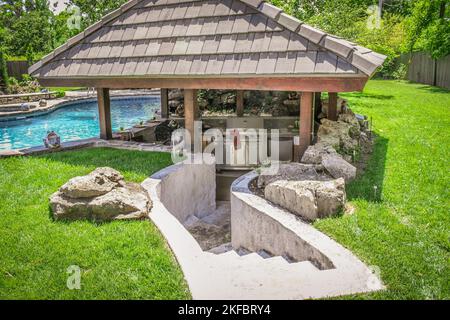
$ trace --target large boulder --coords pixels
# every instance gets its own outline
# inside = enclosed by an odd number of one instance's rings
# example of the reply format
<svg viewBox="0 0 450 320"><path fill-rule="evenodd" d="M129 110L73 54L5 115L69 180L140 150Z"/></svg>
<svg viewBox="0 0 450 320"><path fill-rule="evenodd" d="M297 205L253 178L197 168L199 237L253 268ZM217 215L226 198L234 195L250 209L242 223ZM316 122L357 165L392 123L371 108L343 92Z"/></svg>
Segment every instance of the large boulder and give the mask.
<svg viewBox="0 0 450 320"><path fill-rule="evenodd" d="M322 162L323 158L328 155L337 155L337 153L335 149L331 146L319 143L308 147L303 156L302 155L301 163L308 164L318 165L323 163Z"/></svg>
<svg viewBox="0 0 450 320"><path fill-rule="evenodd" d="M141 219L147 217L152 205L152 203L147 193L140 185L132 183L126 183L122 175L116 170L109 168L99 168L86 176L73 178L50 197L50 205L53 215L56 220L83 220L104 221L128 219Z"/></svg>
<svg viewBox="0 0 450 320"><path fill-rule="evenodd" d="M88 198L103 195L109 192L123 180L123 176L116 170L109 168L98 168L86 176L76 177L70 180L59 189L66 196L73 199L84 198Z"/></svg>
<svg viewBox="0 0 450 320"><path fill-rule="evenodd" d="M358 123L354 124L341 121L333 121L326 119L322 119L317 135L318 139L318 143L324 145L331 146L337 150L342 150L344 153L351 154L358 149L359 145L359 133L360 131Z"/></svg>
<svg viewBox="0 0 450 320"><path fill-rule="evenodd" d="M282 180L271 183L265 189L265 198L270 201L288 210L298 216L306 220L310 221L331 216L339 212L344 207L346 199L345 186L345 181L342 179L327 181L292 181Z"/></svg>
<svg viewBox="0 0 450 320"><path fill-rule="evenodd" d="M343 159L340 155L334 155L330 154L323 157L322 164L328 173L335 179L342 178L347 182L354 180L356 178L357 168L348 162Z"/></svg>
<svg viewBox="0 0 450 320"><path fill-rule="evenodd" d="M322 167L308 164L296 163L287 163L285 164L280 164L279 168L276 174L271 175L265 174L259 175L258 180L258 188L263 188L273 182L281 180L287 180L291 181L296 180L329 180L329 176L325 173Z"/></svg>
<svg viewBox="0 0 450 320"><path fill-rule="evenodd" d="M119 187L104 195L95 198L89 202L88 207L91 212L92 219L97 220L110 220L133 219L141 219L146 217L150 209L151 203L147 194L143 188L140 185L128 183L123 187Z"/></svg>

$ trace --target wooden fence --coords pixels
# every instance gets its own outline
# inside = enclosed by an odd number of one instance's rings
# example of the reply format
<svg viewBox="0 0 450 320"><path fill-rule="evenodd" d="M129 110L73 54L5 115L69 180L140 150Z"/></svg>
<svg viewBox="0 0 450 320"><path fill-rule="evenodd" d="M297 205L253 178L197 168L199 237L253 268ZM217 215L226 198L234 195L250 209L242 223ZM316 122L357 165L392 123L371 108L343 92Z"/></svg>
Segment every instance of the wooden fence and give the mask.
<svg viewBox="0 0 450 320"><path fill-rule="evenodd" d="M28 69L29 65L27 61L7 61L7 66L8 74L10 77L14 77L18 79L20 79L21 78L23 74L28 74Z"/></svg>
<svg viewBox="0 0 450 320"><path fill-rule="evenodd" d="M423 52L414 52L414 53L402 55L400 58L400 62L406 64L408 67L407 78L409 81L442 87L443 88L450 89L450 55L437 60L431 58L431 56Z"/></svg>

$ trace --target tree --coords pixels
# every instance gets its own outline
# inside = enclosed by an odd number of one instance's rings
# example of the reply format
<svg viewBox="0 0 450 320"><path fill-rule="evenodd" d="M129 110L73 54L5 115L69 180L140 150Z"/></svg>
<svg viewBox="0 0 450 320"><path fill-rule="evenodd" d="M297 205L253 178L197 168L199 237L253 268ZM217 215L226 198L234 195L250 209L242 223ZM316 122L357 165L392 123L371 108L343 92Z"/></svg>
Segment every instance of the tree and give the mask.
<svg viewBox="0 0 450 320"><path fill-rule="evenodd" d="M100 20L106 14L116 9L129 0L105 0L101 1L93 0L68 0L68 4L71 6L77 6L80 10L82 14L82 29L83 29L96 22Z"/></svg>
<svg viewBox="0 0 450 320"><path fill-rule="evenodd" d="M7 70L6 61L5 56L3 52L3 50L0 46L0 91L7 91L9 82Z"/></svg>
<svg viewBox="0 0 450 320"><path fill-rule="evenodd" d="M0 27L0 91L7 91L9 82L7 70L6 59L4 51L5 49L3 44L5 43L5 36L6 34L5 29Z"/></svg>
<svg viewBox="0 0 450 320"><path fill-rule="evenodd" d="M450 54L450 37L449 6L447 0L416 0L410 16L406 18L407 34L405 45L407 51L423 50L428 52L435 58L439 58Z"/></svg>
<svg viewBox="0 0 450 320"><path fill-rule="evenodd" d="M6 0L0 7L0 20L1 24L7 31L9 35L5 40L4 46L8 54L12 56L25 56L27 60L31 61L52 49L52 40L54 32L52 25L52 20L53 14L49 8L47 0Z"/></svg>

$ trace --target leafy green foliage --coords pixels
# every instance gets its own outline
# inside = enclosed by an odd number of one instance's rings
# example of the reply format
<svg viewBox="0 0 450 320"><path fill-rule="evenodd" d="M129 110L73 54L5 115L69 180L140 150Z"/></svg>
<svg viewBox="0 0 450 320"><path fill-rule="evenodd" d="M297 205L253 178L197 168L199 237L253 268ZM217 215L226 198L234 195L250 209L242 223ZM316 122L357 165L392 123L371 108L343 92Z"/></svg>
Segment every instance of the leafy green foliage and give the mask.
<svg viewBox="0 0 450 320"><path fill-rule="evenodd" d="M357 43L389 57L380 71L381 77L391 77L395 69L395 61L401 53L419 50L428 51L435 59L450 54L450 29L448 0L383 0L381 21L376 22L378 0L270 0L273 4L278 6L288 13L307 23L331 33ZM51 11L47 0L9 0L0 2L0 39L4 46L4 52L7 56L24 57L30 61L39 59L93 23L101 19L103 15L117 8L128 0L67 0L69 7L76 6L80 9L81 19L80 30L69 28L67 23L74 13L69 10L56 15ZM370 25L371 20L376 23L375 27Z"/></svg>
<svg viewBox="0 0 450 320"><path fill-rule="evenodd" d="M304 0L292 1L272 0L271 2L303 21L327 32L357 43L387 56L386 62L379 72L381 77L391 77L396 69L395 61L401 53L409 52L415 50L423 50L429 52L435 59L450 54L450 35L449 10L448 0L384 0L383 3L381 20L377 21L378 14L377 10L378 0L343 0L339 1L331 0Z"/></svg>
<svg viewBox="0 0 450 320"><path fill-rule="evenodd" d="M450 54L450 7L447 0L417 0L413 9L411 15L406 18L406 28L407 32L406 43L406 49L410 51L417 50L423 50L428 52L435 58L443 57Z"/></svg>
<svg viewBox="0 0 450 320"><path fill-rule="evenodd" d="M105 0L101 1L93 0L69 0L68 3L70 5L74 5L78 7L83 15L82 20L82 25L83 29L99 20L106 14L116 9L129 0Z"/></svg>
<svg viewBox="0 0 450 320"><path fill-rule="evenodd" d="M9 80L7 70L6 61L5 56L3 52L3 49L0 45L0 91L7 91L9 84Z"/></svg>

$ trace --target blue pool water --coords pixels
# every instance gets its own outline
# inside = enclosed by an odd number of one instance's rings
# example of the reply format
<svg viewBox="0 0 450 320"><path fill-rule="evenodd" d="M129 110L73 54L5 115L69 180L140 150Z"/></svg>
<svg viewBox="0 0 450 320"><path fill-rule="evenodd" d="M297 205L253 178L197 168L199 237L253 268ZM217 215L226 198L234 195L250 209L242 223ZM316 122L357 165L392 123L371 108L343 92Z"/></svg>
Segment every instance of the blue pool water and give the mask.
<svg viewBox="0 0 450 320"><path fill-rule="evenodd" d="M0 150L9 150L26 148L36 146L43 145L43 139L49 131L53 130L61 137L61 141L65 142L95 137L98 137L100 133L98 119L98 107L96 101L86 101L84 102L75 102L62 107L48 114L11 121L0 121ZM160 109L160 101L159 97L139 97L137 98L122 98L112 99L111 104L111 114L113 131L118 131L121 127L128 128L141 122L153 118L155 111Z"/></svg>

